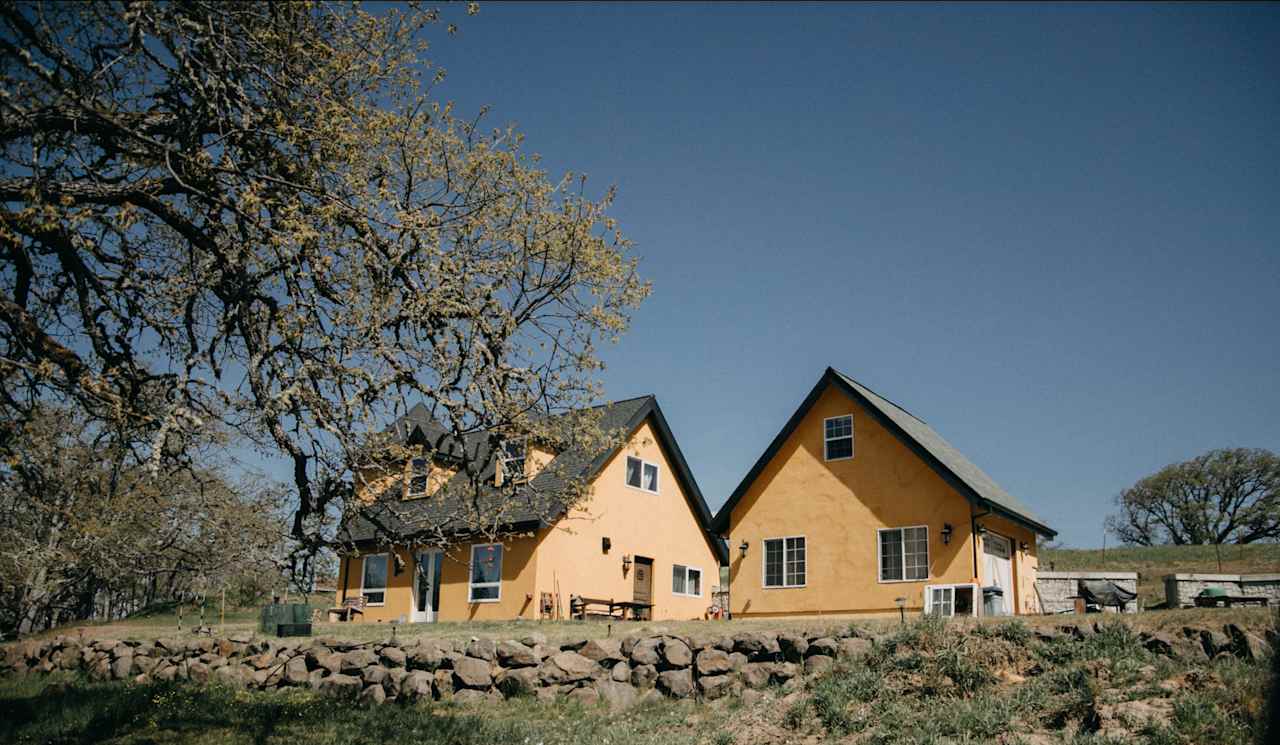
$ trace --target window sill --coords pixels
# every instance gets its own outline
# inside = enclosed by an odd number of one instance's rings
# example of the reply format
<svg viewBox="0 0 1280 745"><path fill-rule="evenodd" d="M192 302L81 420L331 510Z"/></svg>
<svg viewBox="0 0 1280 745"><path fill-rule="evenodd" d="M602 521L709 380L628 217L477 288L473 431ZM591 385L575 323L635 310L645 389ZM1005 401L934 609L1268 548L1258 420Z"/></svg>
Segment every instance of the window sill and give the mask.
<svg viewBox="0 0 1280 745"><path fill-rule="evenodd" d="M701 598L704 596L701 594L695 594L675 592L673 590L672 594L674 597L697 598Z"/></svg>
<svg viewBox="0 0 1280 745"><path fill-rule="evenodd" d="M646 489L642 487L638 487L626 484L626 488L634 491L638 491L643 493L655 495L659 495L661 491Z"/></svg>
<svg viewBox="0 0 1280 745"><path fill-rule="evenodd" d="M931 576L921 579L912 579L892 580L878 579L877 584L899 584L914 583L929 582L934 578Z"/></svg>
<svg viewBox="0 0 1280 745"><path fill-rule="evenodd" d="M855 457L851 455L851 456L836 458L824 458L824 462L835 462L852 460Z"/></svg>
<svg viewBox="0 0 1280 745"><path fill-rule="evenodd" d="M777 590L800 589L805 589L808 584L800 584L798 585L794 585L762 586L762 589L767 590Z"/></svg>
<svg viewBox="0 0 1280 745"><path fill-rule="evenodd" d="M501 598L494 598L490 599L469 599L468 602L470 604L485 604L496 603L500 602Z"/></svg>

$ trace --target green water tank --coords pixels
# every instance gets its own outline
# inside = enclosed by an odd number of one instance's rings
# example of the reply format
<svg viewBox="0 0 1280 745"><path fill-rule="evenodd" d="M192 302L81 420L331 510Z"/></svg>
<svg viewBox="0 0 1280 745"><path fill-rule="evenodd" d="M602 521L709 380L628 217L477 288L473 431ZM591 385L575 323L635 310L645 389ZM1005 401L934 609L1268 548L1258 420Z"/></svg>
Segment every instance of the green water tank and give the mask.
<svg viewBox="0 0 1280 745"><path fill-rule="evenodd" d="M1226 588L1214 587L1209 587L1204 589L1198 594L1203 597L1224 597L1228 594Z"/></svg>

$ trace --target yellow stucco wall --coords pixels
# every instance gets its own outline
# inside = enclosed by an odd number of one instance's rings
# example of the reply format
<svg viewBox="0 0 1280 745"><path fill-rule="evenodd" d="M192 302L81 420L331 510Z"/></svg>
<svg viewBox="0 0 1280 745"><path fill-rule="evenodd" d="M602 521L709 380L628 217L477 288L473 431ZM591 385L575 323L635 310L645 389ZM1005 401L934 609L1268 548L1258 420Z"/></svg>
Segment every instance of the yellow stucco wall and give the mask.
<svg viewBox="0 0 1280 745"><path fill-rule="evenodd" d="M862 407L835 386L829 386L730 513L731 609L735 617L826 614L897 614L897 597L905 598L908 611L923 608L925 585L974 582L974 559L970 503ZM878 582L878 529L927 525L929 541L929 579L924 581ZM763 539L804 535L807 549L807 578L804 588L763 588ZM854 458L824 462L823 419L847 414L854 416ZM995 529L996 522L1013 539L1015 584L1034 581L1034 538L1029 532L990 517L979 520ZM941 535L945 523L952 525L952 539L945 545ZM1029 562L1017 549L1018 541L1030 543ZM1014 602L1021 611L1027 589ZM749 545L745 558L738 547L745 540Z"/></svg>
<svg viewBox="0 0 1280 745"><path fill-rule="evenodd" d="M538 551L537 590L552 593L558 578L562 607L567 613L570 594L603 599L632 600L634 588L633 569L623 573L623 555L653 558L653 616L655 620L701 618L711 603L711 589L720 583L717 559L677 479L668 454L660 445L648 420L637 429L628 442L601 471L593 485L590 501L572 512L544 534ZM655 494L628 486L624 480L627 455L659 465L659 493ZM695 597L672 593L672 567L677 564L702 570L701 596ZM608 536L613 546L606 555L602 550L602 538Z"/></svg>
<svg viewBox="0 0 1280 745"><path fill-rule="evenodd" d="M700 618L711 601L711 591L719 582L719 568L712 548L672 469L669 456L660 445L648 420L640 425L625 447L604 466L593 483L591 499L553 526L534 535L505 541L500 602L492 603L468 603L470 543L447 550L443 565L438 620L449 621L538 618L540 593L555 593L559 588L561 612L568 615L570 595L609 599L632 600L633 572L623 572L623 554L653 558L654 620ZM369 622L409 620L412 607L412 560L407 552L399 552L405 563L400 575L389 577L385 605L367 608L362 620ZM625 484L625 465L628 454L659 465L659 489L657 495ZM702 593L697 598L672 593L672 564L702 569ZM339 582L351 596L359 594L362 566L358 557L342 561ZM532 470L541 469L550 456L535 449L527 460ZM612 539L609 553L602 552L602 537Z"/></svg>

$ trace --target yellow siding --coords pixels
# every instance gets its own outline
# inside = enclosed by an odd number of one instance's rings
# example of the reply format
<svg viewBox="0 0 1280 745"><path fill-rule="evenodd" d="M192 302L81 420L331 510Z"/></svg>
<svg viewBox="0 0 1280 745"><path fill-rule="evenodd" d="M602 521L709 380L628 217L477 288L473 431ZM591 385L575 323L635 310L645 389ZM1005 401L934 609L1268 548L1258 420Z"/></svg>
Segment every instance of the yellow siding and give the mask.
<svg viewBox="0 0 1280 745"><path fill-rule="evenodd" d="M539 592L553 592L558 579L562 608L567 614L570 594L603 599L631 600L633 596L633 570L623 573L623 555L653 558L653 619L701 619L711 602L711 589L719 583L718 564L710 544L675 475L668 455L659 445L655 432L646 420L594 480L591 501L573 512L544 534L539 549L537 585ZM659 465L659 494L654 494L625 485L625 467L628 454ZM699 598L672 593L672 566L676 564L702 569L702 592ZM606 555L602 550L602 537L610 537L612 546Z"/></svg>
<svg viewBox="0 0 1280 745"><path fill-rule="evenodd" d="M975 571L969 502L887 429L843 392L830 386L748 489L730 515L731 608L735 616L897 613L896 598L905 598L908 610L922 609L924 585L974 582ZM922 526L929 528L929 579L925 581L878 582L878 528ZM763 588L763 539L804 535L807 549L807 582L803 588ZM1015 596L1015 608L1025 612L1034 577L1034 535L992 517L979 522L1013 538L1015 583L1024 589ZM854 424L854 458L824 462L823 419L852 413ZM944 523L953 527L949 545L941 539ZM1017 548L1019 541L1030 544L1025 557ZM750 544L745 558L738 547L745 540Z"/></svg>

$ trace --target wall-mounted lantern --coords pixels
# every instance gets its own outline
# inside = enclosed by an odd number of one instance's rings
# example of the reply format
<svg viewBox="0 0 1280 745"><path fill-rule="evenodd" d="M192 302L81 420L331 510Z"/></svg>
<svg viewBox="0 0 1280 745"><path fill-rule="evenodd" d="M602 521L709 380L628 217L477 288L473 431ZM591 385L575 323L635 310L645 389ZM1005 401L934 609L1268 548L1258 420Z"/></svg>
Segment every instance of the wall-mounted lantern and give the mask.
<svg viewBox="0 0 1280 745"><path fill-rule="evenodd" d="M630 555L624 555L622 558L622 566L624 575L628 572L632 564L632 561Z"/></svg>
<svg viewBox="0 0 1280 745"><path fill-rule="evenodd" d="M748 552L749 542L744 539L739 546L741 557L745 558Z"/></svg>
<svg viewBox="0 0 1280 745"><path fill-rule="evenodd" d="M1019 542L1019 548L1021 552L1026 553L1030 547L1027 542Z"/></svg>
<svg viewBox="0 0 1280 745"><path fill-rule="evenodd" d="M602 552L607 554L611 548L611 539L606 536L602 538Z"/></svg>
<svg viewBox="0 0 1280 745"><path fill-rule="evenodd" d="M988 532L986 527L982 525L978 525L976 533L980 536L985 536Z"/></svg>
<svg viewBox="0 0 1280 745"><path fill-rule="evenodd" d="M941 531L941 535L944 545L948 545L952 536L953 528L950 523L945 523Z"/></svg>

